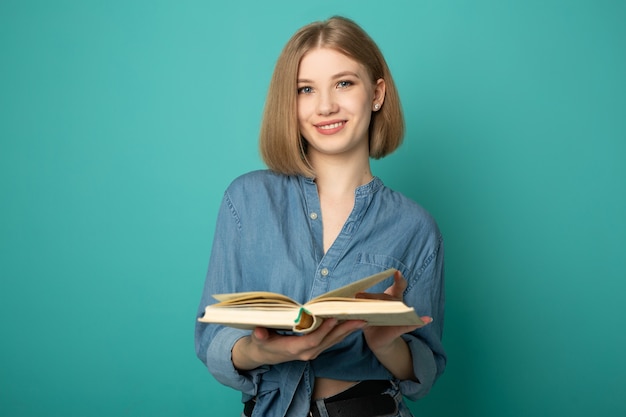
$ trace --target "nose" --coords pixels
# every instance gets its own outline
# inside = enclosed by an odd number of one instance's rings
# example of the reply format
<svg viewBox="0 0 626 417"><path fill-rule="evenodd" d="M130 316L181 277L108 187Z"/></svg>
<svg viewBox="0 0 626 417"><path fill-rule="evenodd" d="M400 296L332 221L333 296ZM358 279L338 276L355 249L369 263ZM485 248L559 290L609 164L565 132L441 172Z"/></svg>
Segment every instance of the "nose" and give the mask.
<svg viewBox="0 0 626 417"><path fill-rule="evenodd" d="M317 112L319 115L326 116L334 113L338 111L338 104L332 92L326 92L318 94L317 107Z"/></svg>

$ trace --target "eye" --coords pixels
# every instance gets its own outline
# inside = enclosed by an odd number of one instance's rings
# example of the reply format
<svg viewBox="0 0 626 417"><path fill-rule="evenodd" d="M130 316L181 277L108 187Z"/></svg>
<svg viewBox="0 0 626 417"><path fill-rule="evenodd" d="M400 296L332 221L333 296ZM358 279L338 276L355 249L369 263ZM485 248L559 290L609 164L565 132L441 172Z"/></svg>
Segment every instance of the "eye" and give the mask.
<svg viewBox="0 0 626 417"><path fill-rule="evenodd" d="M298 94L309 94L313 92L313 91L312 87L308 86L303 86L305 87L301 87L297 89Z"/></svg>
<svg viewBox="0 0 626 417"><path fill-rule="evenodd" d="M346 80L342 80L337 83L337 87L340 88L346 88L354 84L353 83L353 82Z"/></svg>

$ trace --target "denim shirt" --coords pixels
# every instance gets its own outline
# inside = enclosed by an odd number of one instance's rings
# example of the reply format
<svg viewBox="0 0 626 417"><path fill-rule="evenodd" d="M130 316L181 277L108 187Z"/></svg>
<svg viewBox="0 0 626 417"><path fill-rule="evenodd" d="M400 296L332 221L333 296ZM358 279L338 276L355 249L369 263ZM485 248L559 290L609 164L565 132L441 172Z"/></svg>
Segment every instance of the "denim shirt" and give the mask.
<svg viewBox="0 0 626 417"><path fill-rule="evenodd" d="M389 268L399 269L408 282L403 301L414 308L418 314L434 317L433 323L402 336L410 348L416 380L397 381L404 396L414 400L426 395L445 367L446 357L441 341L444 316L443 249L442 237L433 218L421 207L401 194L387 188L378 177L356 189L354 208L332 246L323 253L322 220L318 191L314 179L297 176L287 176L267 171L255 171L236 178L226 191L219 212L204 290L198 310L198 317L202 316L205 306L216 302L210 294L262 290L282 293L301 303L350 282ZM379 362L367 345L361 331L355 332L311 361L293 361L242 372L236 371L231 360L231 351L236 341L251 332L213 324L196 323L195 343L197 355L219 382L242 392L242 401L257 397L253 416L280 417L298 417L307 415L315 377L357 381L372 379L394 379L393 375ZM381 293L394 282L391 277L367 291Z"/></svg>

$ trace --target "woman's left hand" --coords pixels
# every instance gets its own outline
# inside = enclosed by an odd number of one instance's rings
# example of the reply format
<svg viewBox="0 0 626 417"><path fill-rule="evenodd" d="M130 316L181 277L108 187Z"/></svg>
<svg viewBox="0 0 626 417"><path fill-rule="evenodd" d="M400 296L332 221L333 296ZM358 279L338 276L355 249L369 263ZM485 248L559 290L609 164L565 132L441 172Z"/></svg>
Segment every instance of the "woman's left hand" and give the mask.
<svg viewBox="0 0 626 417"><path fill-rule="evenodd" d="M415 326L414 325L406 326L369 326L363 329L365 339L369 347L377 357L384 357L391 353L399 343L404 344L404 341L399 337L403 334L407 333L424 326L432 322L432 318L427 316L420 317L424 324ZM403 301L403 293L407 286L407 282L399 271L396 271L394 275L394 283L382 293L375 294L369 293L358 293L355 298L361 298L391 300Z"/></svg>

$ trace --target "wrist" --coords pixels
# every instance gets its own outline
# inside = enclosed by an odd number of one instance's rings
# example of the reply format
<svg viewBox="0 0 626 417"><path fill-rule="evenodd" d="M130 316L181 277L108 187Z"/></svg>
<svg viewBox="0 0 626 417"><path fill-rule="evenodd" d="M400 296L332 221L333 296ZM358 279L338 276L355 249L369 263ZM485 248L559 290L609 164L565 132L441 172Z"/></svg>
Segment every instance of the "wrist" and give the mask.
<svg viewBox="0 0 626 417"><path fill-rule="evenodd" d="M368 344L373 353L377 356L391 356L398 352L398 349L402 349L405 342L400 336L388 342L383 344L379 343Z"/></svg>
<svg viewBox="0 0 626 417"><path fill-rule="evenodd" d="M413 368L412 356L409 348L405 340L401 337L398 337L387 344L381 345L374 348L370 348L381 364L387 368L394 376L400 380L416 380Z"/></svg>
<svg viewBox="0 0 626 417"><path fill-rule="evenodd" d="M244 336L236 341L231 352L231 360L235 368L240 371L245 371L255 369L263 364L257 359L255 354L256 350L254 345L251 341L251 336Z"/></svg>

